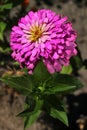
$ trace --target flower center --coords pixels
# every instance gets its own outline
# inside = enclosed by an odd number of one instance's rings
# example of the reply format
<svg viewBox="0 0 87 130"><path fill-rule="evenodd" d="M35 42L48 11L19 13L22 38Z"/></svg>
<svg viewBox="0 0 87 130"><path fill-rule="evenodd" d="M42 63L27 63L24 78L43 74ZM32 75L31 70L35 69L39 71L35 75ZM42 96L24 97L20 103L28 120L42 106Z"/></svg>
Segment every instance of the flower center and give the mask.
<svg viewBox="0 0 87 130"><path fill-rule="evenodd" d="M30 34L30 40L33 42L38 41L38 39L42 36L43 30L42 32L41 26L33 26L35 27L31 27Z"/></svg>

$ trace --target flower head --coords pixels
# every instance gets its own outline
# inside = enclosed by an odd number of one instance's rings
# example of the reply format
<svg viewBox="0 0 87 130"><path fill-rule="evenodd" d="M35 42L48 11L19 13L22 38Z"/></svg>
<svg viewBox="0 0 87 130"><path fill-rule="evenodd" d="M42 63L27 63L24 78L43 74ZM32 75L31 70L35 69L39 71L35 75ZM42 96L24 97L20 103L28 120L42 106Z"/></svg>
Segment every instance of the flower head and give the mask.
<svg viewBox="0 0 87 130"><path fill-rule="evenodd" d="M50 73L59 72L61 71L63 64L64 66L69 65L69 63L71 56L73 56L77 54L77 52L75 48L76 46L75 42L77 36L75 31L72 27L72 24L66 20L68 19L67 17L63 17L50 10L47 10L43 9L36 12L34 12L30 11L26 16L21 18L18 23L18 26L14 26L12 29L10 40L11 41L10 44L13 51L12 56L13 58L19 62L21 67L27 67L30 74L34 72L33 71L37 63L41 60L43 61L47 68Z"/></svg>

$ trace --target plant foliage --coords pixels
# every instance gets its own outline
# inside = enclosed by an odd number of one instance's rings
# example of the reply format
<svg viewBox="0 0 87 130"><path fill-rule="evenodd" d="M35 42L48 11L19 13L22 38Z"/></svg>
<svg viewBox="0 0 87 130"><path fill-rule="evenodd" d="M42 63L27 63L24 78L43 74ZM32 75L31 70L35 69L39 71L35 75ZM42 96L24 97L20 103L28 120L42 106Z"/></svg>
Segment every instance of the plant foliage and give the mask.
<svg viewBox="0 0 87 130"><path fill-rule="evenodd" d="M26 100L25 102L26 106L24 111L18 114L18 116L23 117L24 117L24 121L25 123L24 127L25 129L34 123L37 119L41 113L43 111L44 111L54 118L58 119L66 125L68 126L68 121L66 112L64 108L64 106L59 97L59 95L64 94L65 94L78 88L82 87L82 83L76 78L70 75L66 74L62 74L56 73L52 75L49 74L44 65L43 65L41 61L37 66L35 70L33 75L25 74L27 75L7 77L0 78L0 80L4 82L19 92L26 96Z"/></svg>

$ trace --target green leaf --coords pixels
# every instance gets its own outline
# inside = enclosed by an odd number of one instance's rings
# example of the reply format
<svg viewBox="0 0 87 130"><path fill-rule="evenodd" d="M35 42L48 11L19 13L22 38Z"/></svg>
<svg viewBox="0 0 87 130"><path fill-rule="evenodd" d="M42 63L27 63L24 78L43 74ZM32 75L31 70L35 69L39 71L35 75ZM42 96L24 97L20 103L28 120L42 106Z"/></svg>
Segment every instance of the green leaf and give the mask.
<svg viewBox="0 0 87 130"><path fill-rule="evenodd" d="M41 113L42 111L41 110L37 110L37 111L31 113L30 117L29 118L28 127L30 127L37 119Z"/></svg>
<svg viewBox="0 0 87 130"><path fill-rule="evenodd" d="M24 0L16 0L12 1L7 1L3 3L5 4L0 5L0 11L9 10L13 8L11 7L14 7L22 3Z"/></svg>
<svg viewBox="0 0 87 130"><path fill-rule="evenodd" d="M48 80L48 83L47 81L45 89L44 94L46 94L50 95L51 94L64 93L77 89L83 86L81 82L76 78L70 75L63 74L59 74L58 73L54 74L52 78Z"/></svg>
<svg viewBox="0 0 87 130"><path fill-rule="evenodd" d="M74 57L73 57L71 61L72 61L72 65L78 68L79 69L82 67L83 63L82 58L78 55Z"/></svg>
<svg viewBox="0 0 87 130"><path fill-rule="evenodd" d="M38 100L36 101L36 105L34 109L34 110L28 113L27 112L27 117L25 117L24 129L25 128L26 130L26 128L31 126L37 119L42 111L41 109L42 109L43 104L43 100ZM20 113L23 115L25 113Z"/></svg>
<svg viewBox="0 0 87 130"><path fill-rule="evenodd" d="M22 94L26 95L30 95L28 94L32 93L33 87L34 89L34 85L33 82L34 84L33 79L31 75L27 75L25 76L20 76L6 77L8 76L1 78L0 79L0 80L9 85L11 85L9 86L13 88Z"/></svg>
<svg viewBox="0 0 87 130"><path fill-rule="evenodd" d="M59 110L52 107L50 111L50 116L52 116L54 118L58 119L62 122L67 126L69 125L68 122L67 115L65 111L63 110Z"/></svg>
<svg viewBox="0 0 87 130"><path fill-rule="evenodd" d="M37 111L32 113L29 119L29 123L28 126L31 126L37 119L41 113L41 110L37 110Z"/></svg>
<svg viewBox="0 0 87 130"><path fill-rule="evenodd" d="M36 110L38 111L31 112L29 116L25 117L24 125L24 129L25 129L31 126L37 119L41 113L43 111L40 110Z"/></svg>
<svg viewBox="0 0 87 130"><path fill-rule="evenodd" d="M1 47L0 48L0 52L6 54L4 53L8 53L12 50L8 47L4 49L3 50L3 46ZM3 36L2 35L2 37L3 37ZM3 38L2 39L3 41Z"/></svg>
<svg viewBox="0 0 87 130"><path fill-rule="evenodd" d="M26 109L18 114L16 115L19 117L27 117L29 114L29 108Z"/></svg>
<svg viewBox="0 0 87 130"><path fill-rule="evenodd" d="M65 93L76 89L76 86L74 86L63 84L58 84L56 85L51 87L45 90L44 94L51 95L49 94L61 93Z"/></svg>
<svg viewBox="0 0 87 130"><path fill-rule="evenodd" d="M62 102L60 98L55 95L50 95L46 97L44 105L44 108L47 113L54 118L58 119L66 125L68 126L68 122L67 115L64 108L64 104Z"/></svg>
<svg viewBox="0 0 87 130"><path fill-rule="evenodd" d="M2 40L4 40L3 35L4 31L6 27L6 23L2 22L0 22L0 40L4 41Z"/></svg>
<svg viewBox="0 0 87 130"><path fill-rule="evenodd" d="M78 70L83 66L83 59L80 51L77 46L77 52L78 52L77 56L73 56L70 61L73 69L73 73L76 74L78 74Z"/></svg>
<svg viewBox="0 0 87 130"><path fill-rule="evenodd" d="M2 11L6 9L11 9L13 4L12 3L8 3L6 4L0 5L0 11Z"/></svg>
<svg viewBox="0 0 87 130"><path fill-rule="evenodd" d="M75 76L64 74L59 74L57 73L53 75L54 82L59 83L61 83L69 85L76 86L76 88L84 87L83 86L83 85Z"/></svg>
<svg viewBox="0 0 87 130"><path fill-rule="evenodd" d="M71 74L72 72L72 66L70 65L68 66L63 66L61 73L62 74Z"/></svg>
<svg viewBox="0 0 87 130"><path fill-rule="evenodd" d="M37 99L36 104L35 111L42 109L43 104L44 100L42 99Z"/></svg>
<svg viewBox="0 0 87 130"><path fill-rule="evenodd" d="M26 130L29 126L28 127L29 120L29 116L26 116L24 119L24 130Z"/></svg>
<svg viewBox="0 0 87 130"><path fill-rule="evenodd" d="M32 106L31 104L27 104L29 105L28 108L27 108L16 116L23 117L25 117L29 115L33 112L35 112L42 109L43 104L43 100L39 100L36 102L36 106L35 107L32 103ZM32 107L33 105L33 109ZM32 108L32 109L31 110L31 108Z"/></svg>
<svg viewBox="0 0 87 130"><path fill-rule="evenodd" d="M51 76L47 70L47 69L43 63L44 62L39 62L36 67L34 71L34 75L33 75L36 82L36 84L44 82L46 80Z"/></svg>
<svg viewBox="0 0 87 130"><path fill-rule="evenodd" d="M18 114L17 115L17 116L22 117L26 117L30 115L30 111L31 112L35 109L36 103L35 96L32 94L28 94L30 95L26 96L24 108L25 108L23 111Z"/></svg>

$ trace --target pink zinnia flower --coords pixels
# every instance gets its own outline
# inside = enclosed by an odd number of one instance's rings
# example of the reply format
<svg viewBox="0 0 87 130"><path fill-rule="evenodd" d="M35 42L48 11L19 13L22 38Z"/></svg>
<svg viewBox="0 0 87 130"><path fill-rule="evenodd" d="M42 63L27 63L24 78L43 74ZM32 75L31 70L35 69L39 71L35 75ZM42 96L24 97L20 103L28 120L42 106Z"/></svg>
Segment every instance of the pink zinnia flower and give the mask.
<svg viewBox="0 0 87 130"><path fill-rule="evenodd" d="M67 21L67 17L63 17L60 15L50 10L47 10L43 9L36 12L34 12L30 11L26 16L21 18L18 23L18 26L14 26L12 29L11 35L10 40L11 38L11 42L10 44L13 51L12 56L12 57L20 63L21 67L27 67L30 74L34 72L33 71L37 63L41 60L43 61L47 68L50 73L59 72L61 71L63 65L65 66L69 65L69 61L71 57L77 54L77 52L75 48L76 46L75 42L77 36L75 31L72 27L72 25L71 23Z"/></svg>

